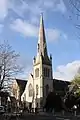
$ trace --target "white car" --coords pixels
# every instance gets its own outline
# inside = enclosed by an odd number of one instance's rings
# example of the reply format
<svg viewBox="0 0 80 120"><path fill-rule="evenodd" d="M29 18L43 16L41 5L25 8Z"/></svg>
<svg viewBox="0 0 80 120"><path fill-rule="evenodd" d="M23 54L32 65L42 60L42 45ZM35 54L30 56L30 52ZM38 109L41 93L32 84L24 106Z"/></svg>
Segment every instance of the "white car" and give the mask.
<svg viewBox="0 0 80 120"><path fill-rule="evenodd" d="M0 106L0 114L3 114L5 111L3 106Z"/></svg>

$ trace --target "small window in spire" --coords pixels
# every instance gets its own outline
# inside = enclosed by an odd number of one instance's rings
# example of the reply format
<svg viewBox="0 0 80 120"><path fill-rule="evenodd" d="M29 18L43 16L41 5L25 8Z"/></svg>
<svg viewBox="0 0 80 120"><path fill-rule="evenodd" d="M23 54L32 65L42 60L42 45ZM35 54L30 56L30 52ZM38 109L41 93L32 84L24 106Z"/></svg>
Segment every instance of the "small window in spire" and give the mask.
<svg viewBox="0 0 80 120"><path fill-rule="evenodd" d="M46 43L44 43L44 50L46 47Z"/></svg>
<svg viewBox="0 0 80 120"><path fill-rule="evenodd" d="M39 42L38 44L38 53L39 51Z"/></svg>

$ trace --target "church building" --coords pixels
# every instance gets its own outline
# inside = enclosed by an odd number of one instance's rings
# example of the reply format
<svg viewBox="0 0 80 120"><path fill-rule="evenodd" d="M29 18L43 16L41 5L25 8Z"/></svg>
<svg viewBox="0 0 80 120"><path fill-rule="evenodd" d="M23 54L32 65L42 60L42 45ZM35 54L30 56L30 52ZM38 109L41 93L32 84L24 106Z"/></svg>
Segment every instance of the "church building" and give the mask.
<svg viewBox="0 0 80 120"><path fill-rule="evenodd" d="M37 46L37 54L35 58L34 56L33 63L33 71L29 76L29 78L24 92L21 98L22 100L23 102L23 100L27 102L28 103L32 103L33 108L35 108L37 105L39 108L43 106L45 102L47 96L50 91L53 91L53 78L52 63L52 58L51 54L49 57L48 55L47 46L45 33L44 22L42 14L40 18L40 23L39 34Z"/></svg>

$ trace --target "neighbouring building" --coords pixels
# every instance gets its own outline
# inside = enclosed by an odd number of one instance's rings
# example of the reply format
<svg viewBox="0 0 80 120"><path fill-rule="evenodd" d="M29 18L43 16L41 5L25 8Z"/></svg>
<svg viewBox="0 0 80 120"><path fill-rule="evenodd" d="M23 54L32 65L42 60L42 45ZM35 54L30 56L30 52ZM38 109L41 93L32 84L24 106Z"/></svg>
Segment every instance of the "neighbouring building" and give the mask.
<svg viewBox="0 0 80 120"><path fill-rule="evenodd" d="M53 79L53 85L54 91L58 94L62 96L64 96L69 90L70 81L65 81L57 79Z"/></svg>
<svg viewBox="0 0 80 120"><path fill-rule="evenodd" d="M18 108L21 104L21 97L24 92L27 82L26 80L19 79L15 79L12 85L12 90L11 88L13 97L11 97L12 99L11 100L13 101L18 103L17 104ZM16 98L16 101L15 100ZM16 103L15 103L15 104L16 104Z"/></svg>

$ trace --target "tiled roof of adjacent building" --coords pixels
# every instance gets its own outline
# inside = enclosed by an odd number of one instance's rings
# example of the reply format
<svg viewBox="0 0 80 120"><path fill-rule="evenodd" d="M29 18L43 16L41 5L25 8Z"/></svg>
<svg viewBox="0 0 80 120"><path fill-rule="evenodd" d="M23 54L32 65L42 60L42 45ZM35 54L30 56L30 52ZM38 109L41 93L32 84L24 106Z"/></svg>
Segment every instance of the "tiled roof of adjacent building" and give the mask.
<svg viewBox="0 0 80 120"><path fill-rule="evenodd" d="M53 79L53 86L55 90L63 90L68 88L68 85L70 85L70 81L65 81L57 79Z"/></svg>
<svg viewBox="0 0 80 120"><path fill-rule="evenodd" d="M17 79L16 80L20 90L20 95L22 95L25 89L27 82L27 80Z"/></svg>

